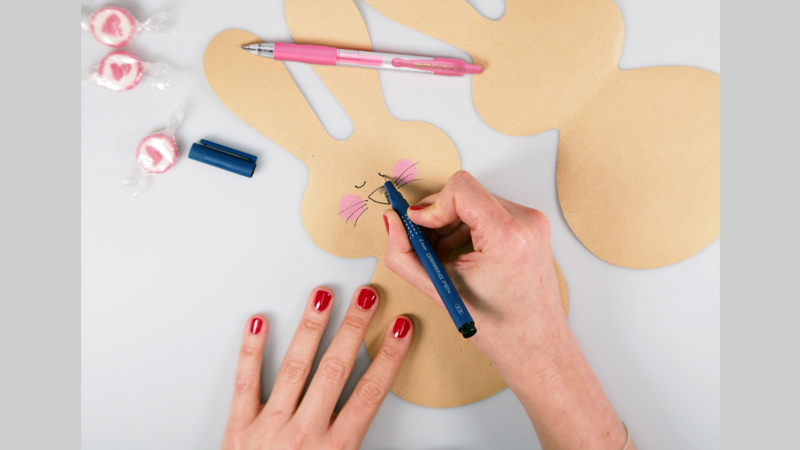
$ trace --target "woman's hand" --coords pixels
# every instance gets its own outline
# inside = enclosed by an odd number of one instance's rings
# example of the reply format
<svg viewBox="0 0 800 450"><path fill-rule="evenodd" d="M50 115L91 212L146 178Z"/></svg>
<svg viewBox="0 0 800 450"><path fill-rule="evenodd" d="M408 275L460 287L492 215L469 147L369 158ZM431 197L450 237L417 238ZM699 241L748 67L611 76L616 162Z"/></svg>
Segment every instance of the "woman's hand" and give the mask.
<svg viewBox="0 0 800 450"><path fill-rule="evenodd" d="M338 415L334 414L334 408L352 368L364 335L377 307L378 293L366 285L354 294L340 329L320 362L319 367L301 403L300 398L322 335L329 318L333 294L328 288L322 287L313 290L308 300L300 323L281 366L271 394L266 404L261 404L260 372L268 325L264 316L256 315L250 318L244 332L236 376L234 393L222 446L223 450L236 449L357 449L378 409L389 390L412 339L413 325L409 318L403 316L397 317L385 334L379 353L357 385L353 393Z"/></svg>
<svg viewBox="0 0 800 450"><path fill-rule="evenodd" d="M561 305L556 273L551 253L549 221L542 212L493 196L470 174L462 171L455 174L438 194L431 195L408 210L409 219L431 231L431 243L442 260L450 251L471 241L474 250L444 265L474 319L478 333L469 339L492 363L526 409L535 427L543 448L621 449L625 441L626 433L576 342L567 324ZM391 209L384 213L389 239L384 261L387 267L411 283L444 308L440 298L411 246L399 216Z"/></svg>
<svg viewBox="0 0 800 450"><path fill-rule="evenodd" d="M545 372L555 369L552 357L554 342L567 327L560 299L557 279L549 242L550 230L549 221L543 213L493 196L467 172L459 172L450 179L441 192L428 197L408 210L409 219L430 230L431 243L443 262L450 251L471 241L475 250L444 264L475 321L478 333L469 340L489 358L507 382L512 386L518 376L529 381L529 371ZM441 300L409 242L400 218L392 209L385 213L390 230L385 265L421 290L442 307Z"/></svg>

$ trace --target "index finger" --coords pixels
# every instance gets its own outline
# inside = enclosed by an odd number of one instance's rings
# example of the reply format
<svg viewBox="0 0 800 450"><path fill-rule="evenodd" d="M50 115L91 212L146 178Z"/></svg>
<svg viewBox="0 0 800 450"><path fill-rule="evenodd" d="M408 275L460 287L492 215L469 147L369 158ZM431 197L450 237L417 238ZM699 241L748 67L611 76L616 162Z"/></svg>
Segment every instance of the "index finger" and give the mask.
<svg viewBox="0 0 800 450"><path fill-rule="evenodd" d="M358 448L362 439L379 408L389 391L412 341L413 333L413 324L410 318L406 316L397 317L387 330L378 353L364 375L358 383L353 393L334 422L331 431L335 439L352 444L352 448Z"/></svg>
<svg viewBox="0 0 800 450"><path fill-rule="evenodd" d="M473 242L476 250L480 251L486 240L498 237L504 232L504 225L514 219L512 215L502 206L495 196L490 193L470 174L464 171L459 171L450 178L433 203L422 208L414 207L409 208L408 213L409 218L417 224L429 228L442 228L459 220L469 226L472 232Z"/></svg>
<svg viewBox="0 0 800 450"><path fill-rule="evenodd" d="M234 394L230 406L228 427L234 429L244 428L251 423L259 411L260 399L260 378L261 368L268 327L268 323L263 315L254 315L248 320L240 348L239 357L235 380Z"/></svg>

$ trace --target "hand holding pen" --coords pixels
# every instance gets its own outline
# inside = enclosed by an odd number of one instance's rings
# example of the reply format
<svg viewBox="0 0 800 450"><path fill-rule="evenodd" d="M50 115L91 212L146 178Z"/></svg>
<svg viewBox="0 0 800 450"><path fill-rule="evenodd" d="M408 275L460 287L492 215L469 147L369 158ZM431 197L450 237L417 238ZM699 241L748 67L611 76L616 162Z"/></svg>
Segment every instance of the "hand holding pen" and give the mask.
<svg viewBox="0 0 800 450"><path fill-rule="evenodd" d="M550 223L543 213L492 195L468 173L463 171L455 174L441 191L408 208L407 215L411 222L431 230L431 244L442 260L450 251L471 241L475 250L443 265L452 279L474 321L477 333L468 340L486 356L524 406L534 425L543 448L586 448L589 442L593 448L635 448L626 442L627 430L616 415L569 328L561 303L557 278L550 247ZM389 237L384 260L387 267L423 292L436 303L448 310L410 241L400 216L392 208L383 215Z"/></svg>

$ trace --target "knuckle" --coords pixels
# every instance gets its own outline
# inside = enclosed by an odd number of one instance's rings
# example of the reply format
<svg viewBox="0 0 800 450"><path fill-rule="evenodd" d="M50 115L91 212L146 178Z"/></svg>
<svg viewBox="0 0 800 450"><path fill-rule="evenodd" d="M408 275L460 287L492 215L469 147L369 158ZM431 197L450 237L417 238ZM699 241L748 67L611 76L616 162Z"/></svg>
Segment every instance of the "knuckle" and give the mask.
<svg viewBox="0 0 800 450"><path fill-rule="evenodd" d="M366 378L362 380L361 385L358 390L359 399L366 405L373 406L381 403L381 402L387 393L387 390L382 383L375 379L371 378Z"/></svg>
<svg viewBox="0 0 800 450"><path fill-rule="evenodd" d="M509 250L515 254L525 255L530 250L532 242L531 230L527 227L520 223L515 221L510 221L503 226L504 235L511 247Z"/></svg>
<svg viewBox="0 0 800 450"><path fill-rule="evenodd" d="M339 384L346 378L347 370L346 366L343 361L335 357L329 357L322 362L321 362L318 373L324 383L330 386Z"/></svg>
<svg viewBox="0 0 800 450"><path fill-rule="evenodd" d="M293 427L295 428L285 433L279 441L275 447L285 450L299 450L303 449L307 439L307 434L305 430L299 427Z"/></svg>
<svg viewBox="0 0 800 450"><path fill-rule="evenodd" d="M270 410L269 409L263 414L266 414L267 421L268 423L282 418L288 413L283 409L280 409Z"/></svg>
<svg viewBox="0 0 800 450"><path fill-rule="evenodd" d="M395 362L402 358L402 352L400 348L396 345L385 344L380 347L380 351L384 356L387 359L391 362Z"/></svg>
<svg viewBox="0 0 800 450"><path fill-rule="evenodd" d="M393 272L398 273L400 269L400 265L398 261L398 253L393 251L391 252L387 251L384 259L384 263L387 268Z"/></svg>
<svg viewBox="0 0 800 450"><path fill-rule="evenodd" d="M367 327L367 322L363 319L359 317L353 315L349 315L345 317L342 323L341 328L349 332L356 333L360 333Z"/></svg>
<svg viewBox="0 0 800 450"><path fill-rule="evenodd" d="M256 379L251 376L241 375L237 375L235 379L235 391L238 393L244 393L251 392L258 384Z"/></svg>
<svg viewBox="0 0 800 450"><path fill-rule="evenodd" d="M475 180L473 176L468 172L463 170L460 170L454 174L451 178L451 183L458 186L465 186L471 184Z"/></svg>
<svg viewBox="0 0 800 450"><path fill-rule="evenodd" d="M390 253L388 247L384 258L384 265L389 269L394 272L395 258L394 253Z"/></svg>
<svg viewBox="0 0 800 450"><path fill-rule="evenodd" d="M304 382L307 377L309 370L308 364L293 360L288 360L283 363L281 370L281 377L289 384L299 384Z"/></svg>
<svg viewBox="0 0 800 450"><path fill-rule="evenodd" d="M348 444L351 436L348 434L343 434L339 435L333 434L325 444L320 450L342 450L346 448L353 448L353 446Z"/></svg>
<svg viewBox="0 0 800 450"><path fill-rule="evenodd" d="M302 331L311 334L320 334L324 328L322 324L308 317L302 319L299 326Z"/></svg>
<svg viewBox="0 0 800 450"><path fill-rule="evenodd" d="M539 227L539 232L541 236L549 238L551 231L551 224L549 218L545 214L540 212L539 215L540 218L538 223Z"/></svg>
<svg viewBox="0 0 800 450"><path fill-rule="evenodd" d="M542 212L538 210L534 209L529 209L525 212L527 212L528 220L531 224L535 232L540 235L545 236L549 236L551 228L549 218Z"/></svg>
<svg viewBox="0 0 800 450"><path fill-rule="evenodd" d="M249 358L257 355L259 351L260 350L256 347L248 345L243 345L240 349L240 356L243 357Z"/></svg>

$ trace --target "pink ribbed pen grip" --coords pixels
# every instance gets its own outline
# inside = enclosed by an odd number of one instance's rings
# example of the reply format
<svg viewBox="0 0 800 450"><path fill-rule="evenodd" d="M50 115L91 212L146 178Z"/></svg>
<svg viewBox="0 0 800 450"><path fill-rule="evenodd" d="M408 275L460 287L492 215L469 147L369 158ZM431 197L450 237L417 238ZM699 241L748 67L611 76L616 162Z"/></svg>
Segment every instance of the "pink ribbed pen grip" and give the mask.
<svg viewBox="0 0 800 450"><path fill-rule="evenodd" d="M321 46L301 45L281 43L275 43L274 50L274 60L293 61L311 64L326 65L336 65L337 59L337 49L335 48Z"/></svg>

